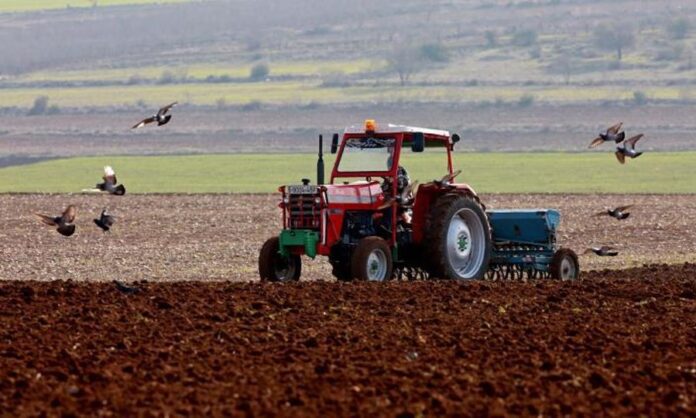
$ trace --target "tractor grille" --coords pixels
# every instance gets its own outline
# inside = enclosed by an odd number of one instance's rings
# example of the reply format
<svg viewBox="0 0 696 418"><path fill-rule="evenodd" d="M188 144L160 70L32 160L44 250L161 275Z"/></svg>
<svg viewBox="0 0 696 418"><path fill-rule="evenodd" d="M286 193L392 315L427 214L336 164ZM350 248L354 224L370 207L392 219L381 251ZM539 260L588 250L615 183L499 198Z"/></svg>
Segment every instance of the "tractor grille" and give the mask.
<svg viewBox="0 0 696 418"><path fill-rule="evenodd" d="M306 229L319 230L321 222L321 218L320 205L314 201L320 196L311 194L290 194L287 208L289 215L289 227L292 229Z"/></svg>

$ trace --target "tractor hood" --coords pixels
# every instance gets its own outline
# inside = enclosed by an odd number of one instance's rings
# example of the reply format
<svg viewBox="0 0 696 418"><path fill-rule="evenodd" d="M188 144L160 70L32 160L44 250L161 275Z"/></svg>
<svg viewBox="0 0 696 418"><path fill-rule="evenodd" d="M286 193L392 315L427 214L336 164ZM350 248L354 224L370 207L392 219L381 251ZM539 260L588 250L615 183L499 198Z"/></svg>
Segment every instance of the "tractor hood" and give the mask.
<svg viewBox="0 0 696 418"><path fill-rule="evenodd" d="M340 185L328 185L322 186L326 192L326 197L327 201L330 206L339 205L379 205L383 203L385 199L380 183L376 181L369 182L365 181L361 181L348 184Z"/></svg>

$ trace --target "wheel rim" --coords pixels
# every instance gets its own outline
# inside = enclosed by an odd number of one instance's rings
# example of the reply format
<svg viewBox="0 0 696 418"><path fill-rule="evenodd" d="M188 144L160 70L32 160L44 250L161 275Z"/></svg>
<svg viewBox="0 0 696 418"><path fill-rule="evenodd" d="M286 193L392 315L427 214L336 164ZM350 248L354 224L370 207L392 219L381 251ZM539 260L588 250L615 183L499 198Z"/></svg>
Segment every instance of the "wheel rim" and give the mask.
<svg viewBox="0 0 696 418"><path fill-rule="evenodd" d="M274 270L275 276L278 281L287 281L292 279L294 275L295 269L295 263L290 259L278 255L278 256L274 264L275 264Z"/></svg>
<svg viewBox="0 0 696 418"><path fill-rule="evenodd" d="M570 257L567 256L562 259L560 266L560 280L572 280L576 278L577 274L577 269L574 260Z"/></svg>
<svg viewBox="0 0 696 418"><path fill-rule="evenodd" d="M386 275L388 268L387 257L385 253L379 249L374 249L369 255L367 259L366 272L367 270L367 279L370 281L383 281L386 279Z"/></svg>
<svg viewBox="0 0 696 418"><path fill-rule="evenodd" d="M447 252L450 264L452 268L459 278L464 279L469 279L474 278L479 271L485 257L485 233L484 226L479 216L473 210L466 208L461 208L452 218L449 224L447 236Z"/></svg>

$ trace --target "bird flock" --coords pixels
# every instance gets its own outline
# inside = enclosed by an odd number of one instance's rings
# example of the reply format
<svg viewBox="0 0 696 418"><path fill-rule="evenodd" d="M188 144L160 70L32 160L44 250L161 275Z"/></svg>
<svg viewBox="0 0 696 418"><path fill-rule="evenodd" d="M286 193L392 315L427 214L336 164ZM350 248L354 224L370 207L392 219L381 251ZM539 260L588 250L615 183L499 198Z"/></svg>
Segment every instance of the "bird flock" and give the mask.
<svg viewBox="0 0 696 418"><path fill-rule="evenodd" d="M625 164L626 158L633 159L637 158L644 153L636 150L636 143L645 136L643 133L638 134L627 139L623 127L623 122L619 122L598 135L590 144L588 148L595 148L607 142L616 144L615 155L619 163ZM626 212L634 205L628 205L610 209L606 209L593 215L595 217L607 216L612 217L618 220L625 220L630 216L630 212ZM617 256L619 253L617 249L611 246L603 245L585 249L585 254L595 254L599 256Z"/></svg>
<svg viewBox="0 0 696 418"><path fill-rule="evenodd" d="M69 237L75 233L76 229L75 221L77 216L77 209L75 205L70 205L58 216L51 216L43 214L34 213L43 224L54 227L59 234ZM111 166L105 166L101 184L97 183L95 187L81 190L84 192L96 192L100 193L104 192L116 196L124 196L126 192L125 186L118 183L115 171ZM138 129L152 123L157 122L157 126L161 126L167 124L173 116L168 112L179 103L173 102L159 109L155 115L144 119L130 129ZM108 212L108 208L103 208L99 216L93 220L94 224L104 232L108 232L114 225L116 217Z"/></svg>
<svg viewBox="0 0 696 418"><path fill-rule="evenodd" d="M645 136L641 133L625 140L626 135L622 128L624 123L620 122L612 126L602 133L591 142L588 148L594 148L607 142L613 142L617 145L616 148L615 155L619 163L624 164L626 160L626 157L633 159L637 158L644 153L635 150L637 142Z"/></svg>

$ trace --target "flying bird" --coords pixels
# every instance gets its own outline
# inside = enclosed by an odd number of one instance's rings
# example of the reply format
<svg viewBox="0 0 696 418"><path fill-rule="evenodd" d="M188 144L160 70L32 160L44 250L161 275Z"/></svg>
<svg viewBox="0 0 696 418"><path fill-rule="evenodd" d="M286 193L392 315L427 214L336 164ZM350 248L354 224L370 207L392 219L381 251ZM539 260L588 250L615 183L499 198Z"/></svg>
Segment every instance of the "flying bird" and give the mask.
<svg viewBox="0 0 696 418"><path fill-rule="evenodd" d="M601 216L610 216L620 220L626 219L630 216L630 212L625 211L634 205L627 205L623 206L617 207L613 209L608 209L597 213L592 216L596 217Z"/></svg>
<svg viewBox="0 0 696 418"><path fill-rule="evenodd" d="M588 254L593 253L599 256L616 256L618 255L618 251L614 248L609 246L603 246L601 247L594 247L586 249L587 250L583 254Z"/></svg>
<svg viewBox="0 0 696 418"><path fill-rule="evenodd" d="M70 236L74 234L75 230L75 226L73 223L75 219L76 215L76 207L70 204L60 216L52 217L37 213L35 214L44 224L57 227L57 231L61 234L65 236Z"/></svg>
<svg viewBox="0 0 696 418"><path fill-rule="evenodd" d="M115 172L111 166L104 166L104 174L102 178L105 181L96 185L96 188L101 191L105 191L111 194L121 196L125 194L126 190L123 184L118 185L117 179L115 173Z"/></svg>
<svg viewBox="0 0 696 418"><path fill-rule="evenodd" d="M625 141L624 143L617 147L617 151L615 153L617 160L624 165L626 157L633 159L638 157L644 153L635 150L635 145L640 139L644 137L644 134L639 134Z"/></svg>
<svg viewBox="0 0 696 418"><path fill-rule="evenodd" d="M156 114L141 121L132 127L132 129L137 129L143 127L148 124L156 122L159 127L166 124L171 120L172 116L171 114L167 114L169 110L178 104L178 102L174 102L170 104L159 109L159 110Z"/></svg>
<svg viewBox="0 0 696 418"><path fill-rule="evenodd" d="M115 221L115 219L112 215L108 214L106 208L104 208L101 213L99 219L93 219L94 223L105 232L109 231Z"/></svg>
<svg viewBox="0 0 696 418"><path fill-rule="evenodd" d="M623 124L624 123L620 122L608 128L604 133L600 133L599 136L592 141L588 148L592 148L596 147L605 142L613 141L618 144L624 140L625 136L625 132L621 131Z"/></svg>

